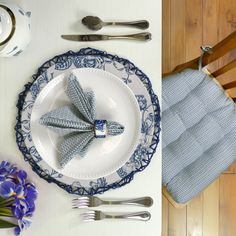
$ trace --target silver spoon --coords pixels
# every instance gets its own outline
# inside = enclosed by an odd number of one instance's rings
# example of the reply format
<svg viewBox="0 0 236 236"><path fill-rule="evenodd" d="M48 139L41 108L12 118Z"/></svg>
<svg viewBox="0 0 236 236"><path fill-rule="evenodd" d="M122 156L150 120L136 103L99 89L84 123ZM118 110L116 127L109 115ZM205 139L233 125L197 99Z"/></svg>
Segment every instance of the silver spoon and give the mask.
<svg viewBox="0 0 236 236"><path fill-rule="evenodd" d="M103 22L99 17L93 16L87 16L82 19L82 23L90 29L93 30L98 30L102 29L103 26L111 25L116 26L125 26L134 27L140 29L147 29L149 26L149 22L145 20L136 21L126 22Z"/></svg>

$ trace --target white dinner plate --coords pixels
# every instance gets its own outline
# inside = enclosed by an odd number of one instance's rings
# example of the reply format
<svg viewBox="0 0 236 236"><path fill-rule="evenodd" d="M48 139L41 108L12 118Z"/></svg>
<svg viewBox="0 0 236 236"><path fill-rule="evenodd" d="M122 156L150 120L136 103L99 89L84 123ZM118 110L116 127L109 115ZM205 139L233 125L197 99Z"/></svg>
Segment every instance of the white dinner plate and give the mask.
<svg viewBox="0 0 236 236"><path fill-rule="evenodd" d="M115 189L123 186L129 183L133 180L135 174L144 170L150 163L159 141L160 129L160 109L157 95L154 93L150 79L140 69L127 59L91 48L84 48L77 52L70 51L54 57L49 60L39 67L37 72L33 77L33 81L25 85L25 89L19 95L19 99L17 105L18 109L17 122L15 127L16 133L16 139L18 146L24 157L24 160L28 162L37 174L48 182L55 184L69 193L83 196L99 194L103 193L111 189ZM62 74L69 74L73 69L92 68L108 72L114 75L126 85L132 91L139 105L141 128L139 141L137 146L125 164L113 173L96 179L87 179L73 178L58 172L45 161L38 152L32 139L31 126L31 118L32 112L36 99L45 87L53 80Z"/></svg>
<svg viewBox="0 0 236 236"><path fill-rule="evenodd" d="M82 68L72 70L56 77L45 86L36 99L32 112L31 119L31 133L34 144L38 152L45 162L55 170L60 173L66 176L77 179L96 179L111 174L120 168L130 158L138 144L141 131L141 121L139 105L132 91L124 82L114 75L108 72L102 70L90 68ZM65 168L61 169L58 163L58 158L60 154L59 145L63 138L47 128L39 124L40 117L46 113L70 103L65 91L66 89L66 83L69 73L74 73L77 77L83 89L90 89L94 91L96 100L97 119L105 119L119 122L120 124L124 125L125 129L124 133L118 136L95 140L84 158L78 156L68 163Z"/></svg>

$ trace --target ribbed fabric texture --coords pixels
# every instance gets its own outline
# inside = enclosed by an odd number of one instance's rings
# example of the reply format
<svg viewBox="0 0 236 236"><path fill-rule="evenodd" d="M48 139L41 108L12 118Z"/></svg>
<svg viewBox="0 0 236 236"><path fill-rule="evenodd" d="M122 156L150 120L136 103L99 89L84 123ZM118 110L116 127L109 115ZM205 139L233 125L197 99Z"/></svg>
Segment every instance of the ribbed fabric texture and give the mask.
<svg viewBox="0 0 236 236"><path fill-rule="evenodd" d="M217 85L210 77L201 71L188 69L174 75L171 75L163 79L162 106L163 147L162 178L163 183L176 202L181 203L185 203L193 198L212 182L231 164L236 160L236 114L234 101L226 96L224 90Z"/></svg>
<svg viewBox="0 0 236 236"><path fill-rule="evenodd" d="M83 157L87 152L94 139L95 139L94 124L96 114L95 101L95 97L93 91L84 91L80 85L75 75L71 74L68 79L67 94L72 104L69 106L62 107L48 113L42 116L40 120L40 124L46 126L55 132L59 133L60 135L64 135L64 141L60 145L60 150L61 154L59 160L60 167L64 167L69 161L78 156ZM124 126L116 122L112 121L107 121L107 135L113 136L118 135L124 132Z"/></svg>

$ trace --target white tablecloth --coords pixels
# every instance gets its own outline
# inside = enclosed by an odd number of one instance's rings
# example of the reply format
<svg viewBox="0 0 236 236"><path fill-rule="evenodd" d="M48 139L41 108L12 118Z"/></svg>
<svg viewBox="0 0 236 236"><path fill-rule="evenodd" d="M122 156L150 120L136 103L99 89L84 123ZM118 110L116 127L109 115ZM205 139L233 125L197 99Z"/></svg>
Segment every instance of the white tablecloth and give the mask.
<svg viewBox="0 0 236 236"><path fill-rule="evenodd" d="M135 197L147 195L154 197L154 205L149 209L152 215L151 221L147 222L123 221L104 221L84 224L79 221L79 210L71 210L71 201L73 197L53 184L49 184L37 176L24 161L21 154L16 145L14 129L16 113L16 102L24 84L31 79L31 76L42 63L56 55L69 50L77 50L83 47L93 47L126 57L132 61L150 77L155 91L160 99L161 91L161 1L151 0L76 0L23 0L18 2L28 11L32 11L32 41L28 49L18 57L10 58L0 58L0 106L1 110L0 119L0 151L3 155L0 159L8 159L27 171L31 180L36 184L39 194L32 226L26 231L21 236L76 236L80 235L89 236L145 236L161 236L161 154L160 145L149 166L141 173L136 174L134 180L129 184L122 188L105 193L102 197ZM152 41L145 43L126 41L114 41L83 43L61 40L60 35L64 33L91 33L79 23L81 18L87 15L97 15L106 20L116 19L127 20L147 19L150 23L149 31L154 35ZM99 33L135 33L139 30L123 28L107 28L102 29ZM115 211L135 211L144 210L144 208L134 207L115 207ZM12 230L0 230L0 236L12 235ZM102 209L109 211L110 207L103 207Z"/></svg>

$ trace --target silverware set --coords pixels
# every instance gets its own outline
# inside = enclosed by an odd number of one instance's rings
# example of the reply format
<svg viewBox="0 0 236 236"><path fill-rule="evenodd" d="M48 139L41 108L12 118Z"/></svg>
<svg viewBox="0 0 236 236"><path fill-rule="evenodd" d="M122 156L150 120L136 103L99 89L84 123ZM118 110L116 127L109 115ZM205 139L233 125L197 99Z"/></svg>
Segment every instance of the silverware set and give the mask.
<svg viewBox="0 0 236 236"><path fill-rule="evenodd" d="M147 32L142 32L142 33L118 35L114 35L94 34L87 34L65 35L61 35L62 38L67 40L74 41L97 41L106 40L123 39L130 40L147 41L151 40L151 33ZM95 16L87 16L82 19L82 24L86 26L89 29L95 31L102 29L105 26L124 26L131 27L143 30L148 28L149 26L149 22L145 20L134 21L126 22L106 22L102 21L99 17Z"/></svg>
<svg viewBox="0 0 236 236"><path fill-rule="evenodd" d="M75 209L81 209L88 208L93 207L91 208L98 207L104 205L129 205L133 206L150 207L153 205L153 199L150 197L144 197L131 199L119 200L103 200L97 197L92 196L90 197L82 197L76 198L72 200L72 208ZM104 212L97 210L88 210L88 211L81 213L81 218L83 222L96 221L106 219L128 219L133 220L146 221L150 220L151 216L151 215L148 211L134 212L130 213L110 212Z"/></svg>

